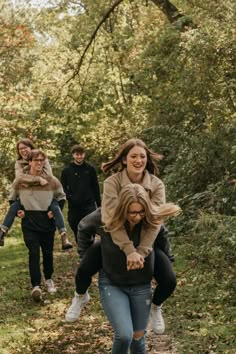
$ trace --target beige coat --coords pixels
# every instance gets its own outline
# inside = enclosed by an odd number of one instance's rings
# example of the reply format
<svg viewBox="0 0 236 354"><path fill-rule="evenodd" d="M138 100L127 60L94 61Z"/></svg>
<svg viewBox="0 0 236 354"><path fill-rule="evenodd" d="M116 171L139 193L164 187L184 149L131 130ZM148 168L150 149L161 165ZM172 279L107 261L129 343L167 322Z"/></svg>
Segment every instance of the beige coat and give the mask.
<svg viewBox="0 0 236 354"><path fill-rule="evenodd" d="M45 160L45 162L41 176L33 176L29 174L28 175L29 166L29 162L25 160L21 159L20 160L16 160L15 165L15 176L16 180L22 183L26 184L30 186L35 185L39 185L40 183L40 178L44 178L51 177L52 175L52 170L50 165L48 159Z"/></svg>
<svg viewBox="0 0 236 354"><path fill-rule="evenodd" d="M118 198L121 190L125 185L132 183L128 177L126 167L125 169L107 178L104 182L103 194L102 203L102 221L105 225L110 219L118 202ZM159 231L160 227L154 228L148 227L142 231L141 236L141 240L137 250L135 248L132 241L129 238L124 228L122 228L111 233L111 236L114 243L118 245L123 252L127 255L135 251L139 253L145 257L151 252L152 246ZM162 181L154 175L149 173L148 171L145 171L144 177L142 183L140 183L149 194L151 200L154 204L158 206L162 205L166 202L165 195L165 187Z"/></svg>

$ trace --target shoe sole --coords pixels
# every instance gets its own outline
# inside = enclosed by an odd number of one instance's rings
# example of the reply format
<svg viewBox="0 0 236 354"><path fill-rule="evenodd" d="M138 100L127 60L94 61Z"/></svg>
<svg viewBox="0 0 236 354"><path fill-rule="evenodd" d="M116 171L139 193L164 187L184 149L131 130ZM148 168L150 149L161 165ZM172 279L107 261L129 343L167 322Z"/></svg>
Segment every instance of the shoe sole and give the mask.
<svg viewBox="0 0 236 354"><path fill-rule="evenodd" d="M166 329L162 330L159 331L155 330L154 330L152 327L152 330L154 333L159 335L164 334L165 330Z"/></svg>
<svg viewBox="0 0 236 354"><path fill-rule="evenodd" d="M68 322L73 323L71 322L75 322L79 319L79 315L78 318L72 318L74 319L68 318L65 316L65 321Z"/></svg>
<svg viewBox="0 0 236 354"><path fill-rule="evenodd" d="M56 290L52 291L48 291L49 294L54 294L58 291Z"/></svg>
<svg viewBox="0 0 236 354"><path fill-rule="evenodd" d="M73 248L73 245L67 244L69 245L62 246L62 250L67 250Z"/></svg>

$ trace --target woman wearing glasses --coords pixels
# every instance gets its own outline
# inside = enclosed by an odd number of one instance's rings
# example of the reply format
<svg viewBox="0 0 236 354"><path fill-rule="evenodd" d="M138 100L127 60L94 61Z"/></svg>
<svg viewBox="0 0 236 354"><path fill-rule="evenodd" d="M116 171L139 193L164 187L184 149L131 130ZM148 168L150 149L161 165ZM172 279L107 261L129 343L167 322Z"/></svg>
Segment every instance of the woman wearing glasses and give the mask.
<svg viewBox="0 0 236 354"><path fill-rule="evenodd" d="M119 168L120 171L107 178L104 183L102 206L102 220L106 225L109 221L113 211L116 207L120 192L123 187L129 183L136 183L141 185L148 193L153 205L160 206L166 202L165 193L165 187L162 181L156 176L158 169L155 160L159 160L161 156L151 151L142 140L133 138L125 142L121 147L115 158L104 164L102 168L104 173L106 173L114 168ZM155 255L154 276L157 281L157 285L154 291L150 318L153 331L158 334L162 334L165 329L165 325L161 310L161 306L166 299L171 295L176 286L176 278L172 267L169 241L167 237L168 233L162 224L158 229L153 229L149 228L148 232L142 232L139 245L136 247L133 242L129 239L126 229L122 226L111 231L111 235L113 242L119 246L126 256L128 269L135 269L142 265L145 259L150 254L153 246Z"/></svg>
<svg viewBox="0 0 236 354"><path fill-rule="evenodd" d="M135 249L139 247L142 235L149 234L150 230L158 232L160 225L165 217L179 213L179 207L172 204L168 204L158 207L151 202L147 192L140 184L127 184L120 191L116 206L113 210L113 213L105 224L104 229L110 233L101 235L102 261L103 267L99 275L99 287L101 300L103 308L114 331L114 338L112 350L112 354L145 354L145 334L152 300L151 283L153 272L154 259L152 251L144 258L135 263L128 263L128 267L125 253L112 240L111 233L122 228L125 230L129 241L131 241Z"/></svg>
<svg viewBox="0 0 236 354"><path fill-rule="evenodd" d="M23 185L28 186L39 185L43 186L48 184L47 177L52 177L52 170L50 165L48 159L45 160L45 164L41 176L32 176L25 172L29 166L29 155L35 147L32 141L27 138L23 138L18 141L16 145L17 152L18 156L15 165L15 178L23 184ZM49 217L54 217L55 219L56 225L61 237L62 245L62 249L65 250L73 247L68 239L65 225L63 215L57 201L54 198L50 206ZM12 225L19 209L20 209L20 203L19 199L12 203L0 227L0 246L4 246L4 240L5 236Z"/></svg>

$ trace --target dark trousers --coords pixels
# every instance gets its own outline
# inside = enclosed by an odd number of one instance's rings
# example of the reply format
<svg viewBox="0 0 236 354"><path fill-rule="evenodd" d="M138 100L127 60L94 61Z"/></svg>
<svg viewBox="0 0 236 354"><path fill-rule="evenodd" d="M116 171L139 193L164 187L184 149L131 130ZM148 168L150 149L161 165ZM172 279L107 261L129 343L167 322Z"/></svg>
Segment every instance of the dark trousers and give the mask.
<svg viewBox="0 0 236 354"><path fill-rule="evenodd" d="M90 285L92 281L92 276L96 274L102 267L102 263L101 244L100 240L96 240L91 247L89 247L80 262L80 264L77 270L75 278L76 292L79 294L83 294L86 292Z"/></svg>
<svg viewBox="0 0 236 354"><path fill-rule="evenodd" d="M154 277L158 284L154 291L153 298L153 303L157 305L161 305L173 292L176 286L176 278L175 274L173 270L172 264L167 255L160 249L156 247L154 250L155 254L154 273ZM75 277L76 291L79 294L84 294L87 290L90 285L92 280L92 276L98 272L102 268L102 264L101 245L100 241L95 241L93 245L86 251L81 261L79 266Z"/></svg>
<svg viewBox="0 0 236 354"><path fill-rule="evenodd" d="M42 252L43 264L43 271L45 280L51 279L53 272L53 254L54 236L54 232L42 233L28 230L24 230L23 235L25 244L28 249L29 253L29 268L30 276L32 287L36 286L40 286L41 282L40 259L40 248Z"/></svg>
<svg viewBox="0 0 236 354"><path fill-rule="evenodd" d="M77 237L78 225L81 220L86 216L95 210L96 210L96 208L95 204L91 204L83 207L77 208L71 208L69 205L68 216L68 222L74 234L76 243L77 243Z"/></svg>
<svg viewBox="0 0 236 354"><path fill-rule="evenodd" d="M170 260L166 254L159 248L155 246L154 248L155 258L154 269L154 273L153 275L156 281L157 281L157 285L154 291L153 298L152 302L156 305L160 305L172 294L176 287L176 276L173 270L172 264Z"/></svg>

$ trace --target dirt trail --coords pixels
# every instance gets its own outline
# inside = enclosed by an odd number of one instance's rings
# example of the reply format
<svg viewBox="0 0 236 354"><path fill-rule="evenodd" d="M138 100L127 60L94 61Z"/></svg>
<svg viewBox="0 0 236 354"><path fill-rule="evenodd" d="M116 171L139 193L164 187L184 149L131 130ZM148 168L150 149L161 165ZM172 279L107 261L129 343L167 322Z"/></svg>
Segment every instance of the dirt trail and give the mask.
<svg viewBox="0 0 236 354"><path fill-rule="evenodd" d="M169 334L159 335L154 334L152 331L148 330L147 337L147 354L178 354L178 353L175 348L174 342L172 338Z"/></svg>

